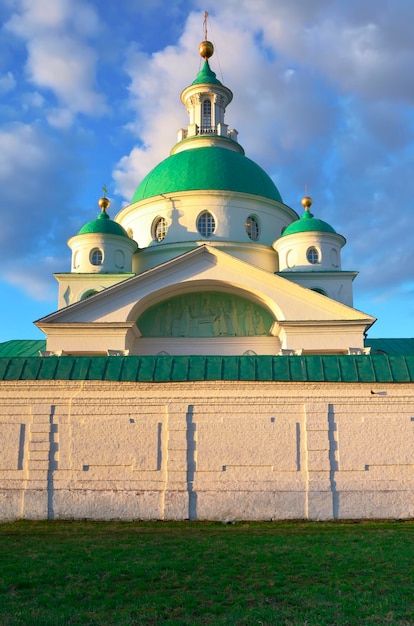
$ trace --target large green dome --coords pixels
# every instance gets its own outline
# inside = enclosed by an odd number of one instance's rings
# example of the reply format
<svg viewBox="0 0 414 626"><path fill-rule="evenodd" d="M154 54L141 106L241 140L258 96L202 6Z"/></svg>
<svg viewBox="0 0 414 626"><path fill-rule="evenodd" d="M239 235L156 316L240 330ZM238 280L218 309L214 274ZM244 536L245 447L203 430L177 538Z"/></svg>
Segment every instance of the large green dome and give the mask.
<svg viewBox="0 0 414 626"><path fill-rule="evenodd" d="M102 211L95 220L88 222L78 231L78 235L84 234L97 233L117 235L119 236L128 237L127 233L123 227L115 221L111 220L105 211Z"/></svg>
<svg viewBox="0 0 414 626"><path fill-rule="evenodd" d="M224 148L210 146L206 147L187 149L172 155L157 165L142 181L138 187L132 199L132 203L162 194L186 191L215 190L242 192L264 197L283 202L280 193L271 179L261 167L240 153Z"/></svg>

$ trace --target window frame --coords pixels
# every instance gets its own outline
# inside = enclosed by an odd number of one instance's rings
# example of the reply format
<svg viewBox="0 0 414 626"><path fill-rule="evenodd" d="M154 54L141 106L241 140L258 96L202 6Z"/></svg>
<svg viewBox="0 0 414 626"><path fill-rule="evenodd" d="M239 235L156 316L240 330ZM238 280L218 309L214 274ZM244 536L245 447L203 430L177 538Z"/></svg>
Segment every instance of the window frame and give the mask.
<svg viewBox="0 0 414 626"><path fill-rule="evenodd" d="M208 239L212 237L216 231L217 224L215 216L208 210L204 210L198 215L196 223L198 233L203 237Z"/></svg>
<svg viewBox="0 0 414 626"><path fill-rule="evenodd" d="M165 238L168 232L168 226L166 218L162 216L157 216L153 221L151 229L151 233L153 241L157 243L161 243Z"/></svg>
<svg viewBox="0 0 414 626"><path fill-rule="evenodd" d="M308 262L309 263L313 265L320 263L320 252L315 246L311 246L307 249L306 254L306 258Z"/></svg>
<svg viewBox="0 0 414 626"><path fill-rule="evenodd" d="M94 247L90 252L89 256L90 264L96 267L102 266L104 261L104 253L102 249L97 247Z"/></svg>
<svg viewBox="0 0 414 626"><path fill-rule="evenodd" d="M250 214L245 221L245 229L248 236L251 241L258 241L260 237L260 224L259 220L256 215Z"/></svg>

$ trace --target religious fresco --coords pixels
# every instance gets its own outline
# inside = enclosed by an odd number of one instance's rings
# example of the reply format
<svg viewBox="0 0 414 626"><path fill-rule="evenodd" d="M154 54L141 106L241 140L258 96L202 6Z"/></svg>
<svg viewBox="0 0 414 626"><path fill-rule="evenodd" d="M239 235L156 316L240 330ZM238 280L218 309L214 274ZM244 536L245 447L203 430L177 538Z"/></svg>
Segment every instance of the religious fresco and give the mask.
<svg viewBox="0 0 414 626"><path fill-rule="evenodd" d="M181 295L162 302L150 308L142 314L137 323L143 337L191 337L195 338L226 337L267 336L274 321L270 313L260 306L244 298L219 292L200 292Z"/></svg>

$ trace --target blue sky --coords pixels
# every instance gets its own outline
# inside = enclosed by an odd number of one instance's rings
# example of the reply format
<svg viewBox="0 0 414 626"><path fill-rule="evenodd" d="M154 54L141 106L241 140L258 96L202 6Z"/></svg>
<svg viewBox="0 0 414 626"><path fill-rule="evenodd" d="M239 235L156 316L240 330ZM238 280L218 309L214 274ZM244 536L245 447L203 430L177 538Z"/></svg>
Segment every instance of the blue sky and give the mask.
<svg viewBox="0 0 414 626"><path fill-rule="evenodd" d="M203 12L209 10L209 37L216 47L210 66L235 95L225 119L237 131L248 156L259 163L274 179L286 204L300 212L305 183L313 200L313 214L329 222L348 242L342 253L342 268L361 272L354 283L355 307L378 318L369 337L414 337L414 248L413 244L414 150L414 40L412 36L413 0L209 0L209 4L196 0L5 0L0 3L0 187L1 191L0 266L0 340L43 337L31 322L57 309L57 285L52 272L70 271L70 252L65 242L99 212L97 201L105 184L111 199L110 217L129 201L142 177L158 162L167 157L180 129L187 124L187 115L179 99L180 91L192 82L201 64L197 46L203 37Z"/></svg>

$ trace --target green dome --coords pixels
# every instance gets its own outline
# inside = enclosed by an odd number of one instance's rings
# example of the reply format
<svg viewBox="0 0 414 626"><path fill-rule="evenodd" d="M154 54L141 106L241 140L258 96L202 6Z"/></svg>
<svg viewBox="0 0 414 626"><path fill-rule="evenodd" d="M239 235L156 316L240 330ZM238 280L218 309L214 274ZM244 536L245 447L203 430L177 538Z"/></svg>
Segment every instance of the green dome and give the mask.
<svg viewBox="0 0 414 626"><path fill-rule="evenodd" d="M212 71L209 65L208 61L205 61L202 69L197 75L196 79L192 83L194 86L195 84L210 83L222 85L222 83L216 78L216 74Z"/></svg>
<svg viewBox="0 0 414 626"><path fill-rule="evenodd" d="M271 179L260 166L240 153L224 148L210 146L208 147L188 149L170 156L155 167L142 181L138 187L132 199L132 203L163 194L187 191L210 190L218 190L240 192L251 194L283 202L280 193Z"/></svg>
<svg viewBox="0 0 414 626"><path fill-rule="evenodd" d="M305 211L300 219L290 224L284 231L282 235L283 236L305 232L322 232L337 233L329 224L322 220L316 218L309 211Z"/></svg>
<svg viewBox="0 0 414 626"><path fill-rule="evenodd" d="M95 220L88 222L79 230L78 235L85 234L96 233L116 235L126 237L128 237L128 235L124 228L119 224L109 218L108 214L104 211L102 211Z"/></svg>

